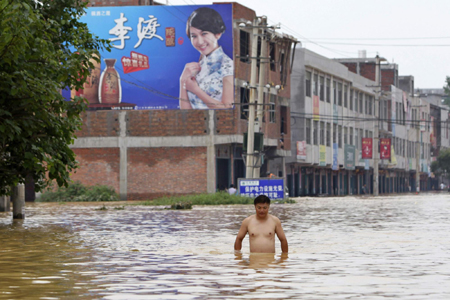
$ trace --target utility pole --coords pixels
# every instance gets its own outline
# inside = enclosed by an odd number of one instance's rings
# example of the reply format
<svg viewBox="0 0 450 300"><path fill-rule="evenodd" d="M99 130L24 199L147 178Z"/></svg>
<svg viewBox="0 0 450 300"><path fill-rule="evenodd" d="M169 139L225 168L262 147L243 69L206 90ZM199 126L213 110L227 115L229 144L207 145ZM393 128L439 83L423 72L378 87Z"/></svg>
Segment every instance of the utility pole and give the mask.
<svg viewBox="0 0 450 300"><path fill-rule="evenodd" d="M254 135L255 113L255 94L256 84L257 62L257 38L258 34L257 19L256 17L253 22L252 30L251 43L252 46L251 51L251 73L249 89L250 88L249 110L248 121L247 144L247 157L246 174L246 178L252 178L254 174L253 173L255 161L254 158Z"/></svg>
<svg viewBox="0 0 450 300"><path fill-rule="evenodd" d="M25 219L25 188L24 184L20 183L18 185L13 188L13 192L11 198L13 205L13 219Z"/></svg>
<svg viewBox="0 0 450 300"><path fill-rule="evenodd" d="M416 146L416 193L419 193L420 191L420 142L421 144L420 137L420 127L417 122L415 125L417 130L417 134L416 139L417 139Z"/></svg>
<svg viewBox="0 0 450 300"><path fill-rule="evenodd" d="M258 99L257 118L258 122L257 126L258 126L257 130L259 131L259 124L262 124L264 107L264 87L266 68L267 58L266 60L267 52L267 48L265 32L264 28L267 24L267 17L261 17L261 22L262 32L260 50L261 48L261 55L259 59L259 74L258 95ZM254 170L253 178L260 178L260 167L255 167Z"/></svg>
<svg viewBox="0 0 450 300"><path fill-rule="evenodd" d="M376 85L375 114L376 122L374 130L373 152L374 158L374 164L373 169L374 167L373 184L373 192L374 196L379 196L379 103L381 94L380 71L381 68L380 63L380 59L378 55L376 57L376 64L375 77Z"/></svg>

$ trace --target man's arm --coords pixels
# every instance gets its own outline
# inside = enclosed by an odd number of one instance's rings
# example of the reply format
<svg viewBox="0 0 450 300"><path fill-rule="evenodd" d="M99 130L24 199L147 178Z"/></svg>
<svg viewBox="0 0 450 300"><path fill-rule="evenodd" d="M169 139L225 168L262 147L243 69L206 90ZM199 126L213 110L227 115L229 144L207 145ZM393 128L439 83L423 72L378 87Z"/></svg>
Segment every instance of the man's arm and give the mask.
<svg viewBox="0 0 450 300"><path fill-rule="evenodd" d="M284 253L288 253L288 244L287 239L284 232L282 228L281 222L277 217L276 219L276 228L275 230L279 240L280 240L282 252Z"/></svg>
<svg viewBox="0 0 450 300"><path fill-rule="evenodd" d="M243 222L237 235L234 247L235 250L241 250L242 246L242 242L246 235L248 231L248 219L250 218L246 218Z"/></svg>

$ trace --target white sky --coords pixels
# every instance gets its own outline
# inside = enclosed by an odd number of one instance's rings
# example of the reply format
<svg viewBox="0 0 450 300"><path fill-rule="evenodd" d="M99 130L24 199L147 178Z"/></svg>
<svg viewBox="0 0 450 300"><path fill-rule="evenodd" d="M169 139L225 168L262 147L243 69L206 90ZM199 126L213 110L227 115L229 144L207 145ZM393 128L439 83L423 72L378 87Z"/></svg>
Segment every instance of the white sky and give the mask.
<svg viewBox="0 0 450 300"><path fill-rule="evenodd" d="M415 88L442 88L445 82L445 77L450 74L450 0L291 0L241 0L237 2L254 10L258 16L267 15L270 25L281 23L280 31L292 35L302 42L303 47L329 58L341 58L358 57L358 50L367 50L367 57L375 57L377 53L389 61L399 65L399 75L413 75L415 80ZM175 5L212 4L212 2L231 2L220 0L211 1L197 0L169 0L168 5ZM327 44L335 43L358 44L354 45ZM418 46L416 45L443 45L445 46ZM158 0L164 4L167 0ZM416 46L397 46L399 45L414 45Z"/></svg>

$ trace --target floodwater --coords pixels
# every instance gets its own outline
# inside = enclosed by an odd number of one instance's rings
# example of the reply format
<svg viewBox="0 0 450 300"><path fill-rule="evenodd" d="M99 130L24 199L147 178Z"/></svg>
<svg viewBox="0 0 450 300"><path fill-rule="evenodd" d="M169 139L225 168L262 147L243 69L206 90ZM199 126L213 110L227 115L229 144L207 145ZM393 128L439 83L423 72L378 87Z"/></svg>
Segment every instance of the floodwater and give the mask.
<svg viewBox="0 0 450 300"><path fill-rule="evenodd" d="M250 255L247 236L241 255L233 252L234 239L242 220L254 211L252 206L205 206L186 211L176 211L142 206L121 206L125 203L110 203L107 210L98 210L103 204L95 203L55 204L43 203L27 204L25 221L12 221L11 213L0 213L0 299L331 299L450 299L450 193L430 194L358 198L352 197L330 198L297 198L297 204L271 204L271 213L280 217L289 242L289 257L282 256L278 240L276 255Z"/></svg>

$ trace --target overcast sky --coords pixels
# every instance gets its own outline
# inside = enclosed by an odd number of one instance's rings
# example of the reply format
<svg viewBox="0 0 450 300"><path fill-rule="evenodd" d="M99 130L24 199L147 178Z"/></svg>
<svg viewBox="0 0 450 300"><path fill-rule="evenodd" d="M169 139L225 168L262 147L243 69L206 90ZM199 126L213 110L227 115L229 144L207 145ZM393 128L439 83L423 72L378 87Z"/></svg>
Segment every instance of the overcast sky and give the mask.
<svg viewBox="0 0 450 300"><path fill-rule="evenodd" d="M416 88L442 88L446 76L450 74L450 0L305 0L279 0L275 1L261 0L242 0L237 2L254 10L258 16L267 15L270 24L282 23L279 31L292 35L302 42L303 47L329 58L357 58L359 50L367 50L367 57L375 57L377 53L389 61L399 65L399 75L414 75ZM168 0L169 5L210 4L214 1L192 0ZM231 2L229 1L217 0L213 2Z"/></svg>

